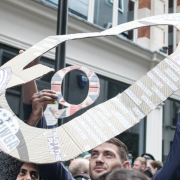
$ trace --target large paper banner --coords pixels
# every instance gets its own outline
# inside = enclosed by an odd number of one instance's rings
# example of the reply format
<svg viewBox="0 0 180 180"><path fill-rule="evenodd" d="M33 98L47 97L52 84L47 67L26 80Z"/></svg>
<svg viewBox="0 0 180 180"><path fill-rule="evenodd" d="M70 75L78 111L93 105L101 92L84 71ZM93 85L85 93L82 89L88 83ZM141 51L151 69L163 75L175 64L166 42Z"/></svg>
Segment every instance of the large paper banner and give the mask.
<svg viewBox="0 0 180 180"><path fill-rule="evenodd" d="M14 58L2 66L0 70L0 94L1 92L0 101L0 149L5 152L16 158L26 162L43 163L50 163L69 160L84 152L89 150L101 144L111 138L123 132L137 123L180 87L180 46L178 46L177 50L145 75L121 94L101 104L94 107L87 111L82 115L57 128L48 130L44 129L40 129L28 126L15 116L8 104L5 95L5 89L22 84L37 78L53 70L48 67L41 65L37 65L31 68L24 70L22 69L30 62L64 41L69 40L85 38L115 35L131 29L147 26L156 25L172 25L180 30L180 14L169 14L145 18L126 23L101 32L63 35L59 36L51 36L44 39L24 52L23 54ZM56 81L53 76L52 84ZM62 99L59 97L60 103Z"/></svg>

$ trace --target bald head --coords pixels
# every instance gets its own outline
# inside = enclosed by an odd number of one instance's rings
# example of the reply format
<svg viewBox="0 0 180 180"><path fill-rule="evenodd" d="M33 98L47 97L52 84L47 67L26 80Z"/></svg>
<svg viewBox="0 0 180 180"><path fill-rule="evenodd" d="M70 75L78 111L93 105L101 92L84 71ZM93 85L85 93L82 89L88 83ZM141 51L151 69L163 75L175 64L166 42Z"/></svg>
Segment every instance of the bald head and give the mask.
<svg viewBox="0 0 180 180"><path fill-rule="evenodd" d="M80 174L89 174L89 161L86 159L82 158L78 158L74 160L73 160L70 165L69 167L69 171L70 171L73 177Z"/></svg>

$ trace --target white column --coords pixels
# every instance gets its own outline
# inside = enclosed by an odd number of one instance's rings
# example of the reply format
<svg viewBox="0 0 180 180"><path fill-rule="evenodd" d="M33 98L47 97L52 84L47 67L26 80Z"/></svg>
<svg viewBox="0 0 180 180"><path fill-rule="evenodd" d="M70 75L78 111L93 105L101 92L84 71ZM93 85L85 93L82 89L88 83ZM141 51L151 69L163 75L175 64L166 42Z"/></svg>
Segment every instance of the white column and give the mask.
<svg viewBox="0 0 180 180"><path fill-rule="evenodd" d="M162 161L162 127L163 115L162 117L163 109L163 105L160 105L150 113L147 117L146 137L146 153L149 153L153 155L156 160L158 160Z"/></svg>
<svg viewBox="0 0 180 180"><path fill-rule="evenodd" d="M168 25L165 26L165 46L168 47ZM168 6L169 6L168 0L165 0L165 14L168 14ZM167 51L168 52L168 51ZM168 53L167 54L168 54Z"/></svg>
<svg viewBox="0 0 180 180"><path fill-rule="evenodd" d="M92 23L93 23L94 19L94 8L95 0L89 0L89 4L88 13L88 21Z"/></svg>
<svg viewBox="0 0 180 180"><path fill-rule="evenodd" d="M174 26L173 28L174 35L173 38L173 53L176 49L177 44L176 46L177 43L176 42L177 30ZM174 0L174 4L173 9L174 9L174 13L176 13L177 4L177 0Z"/></svg>
<svg viewBox="0 0 180 180"><path fill-rule="evenodd" d="M113 3L113 12L112 21L112 25L113 27L118 25L118 10L119 0L114 0Z"/></svg>
<svg viewBox="0 0 180 180"><path fill-rule="evenodd" d="M138 19L138 12L139 4L139 0L133 0L135 4L134 9L134 20ZM138 29L134 29L134 36L133 40L136 44L137 43L138 33Z"/></svg>

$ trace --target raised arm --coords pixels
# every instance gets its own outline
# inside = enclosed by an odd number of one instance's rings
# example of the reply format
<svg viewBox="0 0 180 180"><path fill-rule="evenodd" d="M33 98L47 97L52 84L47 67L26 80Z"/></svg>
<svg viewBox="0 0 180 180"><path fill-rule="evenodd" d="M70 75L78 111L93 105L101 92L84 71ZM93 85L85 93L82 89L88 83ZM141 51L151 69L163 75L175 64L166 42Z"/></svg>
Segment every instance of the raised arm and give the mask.
<svg viewBox="0 0 180 180"><path fill-rule="evenodd" d="M48 103L49 104L55 103L55 98L57 98L57 96L55 92L50 90L43 90L40 92L44 95L41 97L39 97L39 92L35 93L32 97L32 105L24 105L24 109L27 113L28 110L29 117L30 116L27 122L30 126L36 126L41 128L45 128L43 124L45 120L45 116L44 118L43 113ZM71 174L61 162L60 163L41 165L37 165L37 167L43 179L44 180L74 180ZM29 108L31 107L32 109ZM37 124L38 122L38 126Z"/></svg>
<svg viewBox="0 0 180 180"><path fill-rule="evenodd" d="M43 90L40 92L39 93L37 89L36 82L34 81L32 81L22 85L23 95L23 99L24 105L23 103L24 115L24 120L28 125L41 128L47 128L46 121L44 116L43 113L45 110L48 104L54 104L57 97L56 93L54 91L48 90ZM37 58L25 67L25 69L29 68L38 64L40 59L40 57ZM21 50L20 49L19 54L21 54L25 51ZM41 97L40 95L41 93Z"/></svg>
<svg viewBox="0 0 180 180"><path fill-rule="evenodd" d="M46 120L43 114L48 104L52 104L55 103L55 99L59 96L57 96L55 91L49 90L43 90L39 92L38 93L37 87L35 81L34 81L27 83L22 86L23 90L23 98L24 102L23 106L24 112L24 119L27 123L28 125L41 128L47 128L46 121ZM37 166L43 179L44 180L74 180L71 174L62 163L55 163L57 164L37 165ZM39 58L30 63L28 66L25 67L27 68L31 67L39 63ZM23 53L22 49L19 53Z"/></svg>
<svg viewBox="0 0 180 180"><path fill-rule="evenodd" d="M172 145L166 161L164 165L152 178L152 180L176 180L180 179L180 111L178 117L178 122L177 124L175 133Z"/></svg>

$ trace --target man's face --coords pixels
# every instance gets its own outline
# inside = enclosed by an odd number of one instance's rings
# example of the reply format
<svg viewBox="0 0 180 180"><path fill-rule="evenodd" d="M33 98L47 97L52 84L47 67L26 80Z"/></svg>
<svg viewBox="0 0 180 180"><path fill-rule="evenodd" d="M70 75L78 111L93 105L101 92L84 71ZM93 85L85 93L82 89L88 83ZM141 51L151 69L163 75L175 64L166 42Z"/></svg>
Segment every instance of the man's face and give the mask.
<svg viewBox="0 0 180 180"><path fill-rule="evenodd" d="M24 163L20 170L20 173L18 175L16 180L39 180L40 176L39 178L39 174L37 170L35 165L31 163Z"/></svg>
<svg viewBox="0 0 180 180"><path fill-rule="evenodd" d="M134 169L141 171L144 171L145 169L145 165L141 165L143 164L138 160L137 159L134 163L133 168Z"/></svg>
<svg viewBox="0 0 180 180"><path fill-rule="evenodd" d="M119 155L117 146L113 144L109 143L104 143L99 146L93 149L91 153L91 157L89 167L90 165L90 175L92 180L98 180L98 178L104 175L117 168L118 167L123 167L123 163L121 162L120 157Z"/></svg>

